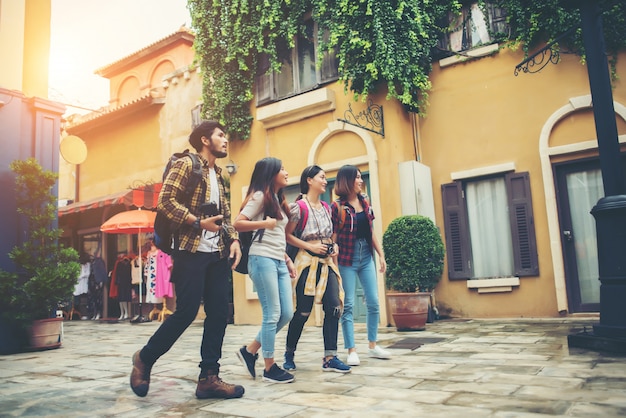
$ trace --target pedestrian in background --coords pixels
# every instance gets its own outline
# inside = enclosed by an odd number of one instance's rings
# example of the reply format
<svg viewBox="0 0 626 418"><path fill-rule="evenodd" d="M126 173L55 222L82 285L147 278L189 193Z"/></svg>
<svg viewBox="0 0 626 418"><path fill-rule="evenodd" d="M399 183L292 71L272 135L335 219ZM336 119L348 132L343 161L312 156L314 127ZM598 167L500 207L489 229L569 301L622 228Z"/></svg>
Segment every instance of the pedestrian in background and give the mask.
<svg viewBox="0 0 626 418"><path fill-rule="evenodd" d="M364 294L367 310L366 318L368 341L368 355L374 358L387 359L391 357L391 353L377 345L377 333L380 315L378 285L373 253L378 253L380 272L385 273L386 265L383 250L373 230L374 213L363 192L363 180L359 169L351 165L344 165L338 170L334 190L339 199L332 202L331 207L334 234L332 239L339 245L338 264L345 294L344 309L341 320L345 348L349 350L346 362L349 366L356 366L361 363L355 346L353 312L356 293L356 280L360 281Z"/></svg>
<svg viewBox="0 0 626 418"><path fill-rule="evenodd" d="M256 378L255 363L258 357L258 350L262 349L264 364L263 380L275 383L289 383L294 381L294 376L281 368L274 362L275 340L277 332L289 322L293 315L291 279L295 277L295 267L286 253L286 243L285 228L288 222L289 207L283 194L283 189L287 184L288 174L279 159L269 157L259 160L255 165L248 190L239 214L233 224L238 232L254 231L248 258L248 273L255 287L262 309L263 316L261 329L253 341L238 350L237 355L245 368L252 378Z"/></svg>

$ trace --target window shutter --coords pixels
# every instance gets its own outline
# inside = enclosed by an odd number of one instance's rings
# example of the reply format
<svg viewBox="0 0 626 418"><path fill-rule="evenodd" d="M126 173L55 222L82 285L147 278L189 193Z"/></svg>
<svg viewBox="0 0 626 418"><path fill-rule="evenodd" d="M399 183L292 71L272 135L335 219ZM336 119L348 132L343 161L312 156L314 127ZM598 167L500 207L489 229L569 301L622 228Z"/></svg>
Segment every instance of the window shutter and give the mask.
<svg viewBox="0 0 626 418"><path fill-rule="evenodd" d="M462 192L462 186L460 182L456 182L442 185L442 192L444 216L446 241L446 247L448 267L448 275L450 280L471 278L472 271L471 266L471 249L469 237L469 228L467 220L464 198Z"/></svg>
<svg viewBox="0 0 626 418"><path fill-rule="evenodd" d="M506 21L506 9L498 7L492 3L487 3L487 8L489 16L489 25L491 33L496 36L501 35L508 35L510 30L509 26Z"/></svg>
<svg viewBox="0 0 626 418"><path fill-rule="evenodd" d="M326 51L322 52L323 59L320 71L320 82L323 83L333 81L338 78L338 63L335 54L334 50L332 51ZM324 30L322 35L325 42L329 40L330 35L328 30Z"/></svg>
<svg viewBox="0 0 626 418"><path fill-rule="evenodd" d="M263 104L267 102L271 99L271 73L269 70L270 67L269 62L269 57L265 54L261 54L259 58L256 81L256 97L257 105Z"/></svg>
<svg viewBox="0 0 626 418"><path fill-rule="evenodd" d="M530 190L529 175L527 171L522 173L508 173L505 178L507 184L507 188L513 247L515 271L513 272L518 276L535 276L539 275L538 259L534 223L533 210Z"/></svg>

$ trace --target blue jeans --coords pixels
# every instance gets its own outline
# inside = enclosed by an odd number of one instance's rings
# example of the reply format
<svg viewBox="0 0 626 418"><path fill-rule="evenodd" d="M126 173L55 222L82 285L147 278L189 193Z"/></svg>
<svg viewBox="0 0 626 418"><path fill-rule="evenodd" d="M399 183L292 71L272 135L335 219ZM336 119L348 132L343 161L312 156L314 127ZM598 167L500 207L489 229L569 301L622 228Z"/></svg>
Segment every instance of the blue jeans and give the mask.
<svg viewBox="0 0 626 418"><path fill-rule="evenodd" d="M356 281L358 277L364 293L367 310L366 321L367 327L368 341L374 342L377 341L377 333L380 315L377 280L375 265L371 251L367 242L365 239L359 239L355 244L354 254L351 266L338 266L341 274L343 286L345 294L344 303L344 310L341 320L344 342L344 348L350 349L355 347L354 330L353 310L356 293Z"/></svg>
<svg viewBox="0 0 626 418"><path fill-rule="evenodd" d="M293 315L292 287L288 269L284 260L279 260L261 256L250 255L248 262L249 275L254 284L262 309L263 317L261 329L255 338L261 344L262 356L267 359L274 358L275 338L278 331L288 324Z"/></svg>

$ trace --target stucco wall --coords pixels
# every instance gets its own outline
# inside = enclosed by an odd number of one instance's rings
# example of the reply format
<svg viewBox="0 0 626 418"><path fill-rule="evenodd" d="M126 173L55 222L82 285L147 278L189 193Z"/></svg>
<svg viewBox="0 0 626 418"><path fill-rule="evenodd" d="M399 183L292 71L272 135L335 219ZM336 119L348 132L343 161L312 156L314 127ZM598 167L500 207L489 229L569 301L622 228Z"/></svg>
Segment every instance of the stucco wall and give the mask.
<svg viewBox="0 0 626 418"><path fill-rule="evenodd" d="M442 68L436 62L431 77L433 84L425 117L419 118L415 127L412 114L407 113L396 101L386 101L384 92L371 96L373 103L384 106L385 137L340 123L350 104L355 113L365 109L366 103L353 101L351 95L345 95L342 86L334 83L326 86L333 94L333 108L310 115L305 118L266 128L267 122L254 119L251 140L231 143L230 155L239 167L238 173L231 178L233 213L239 208L255 162L266 155L282 159L293 184L297 183L301 171L308 163L317 163L326 169L328 177L333 178L341 163L352 162L369 173L377 218L375 229L379 239L390 221L401 214L398 163L417 160L431 168L437 226L445 233L440 185L452 182L451 173L512 162L517 172L529 171L540 272L538 277L525 277L509 292L485 294L468 288L466 280L448 280L447 267L435 292L437 303L442 313L460 317L558 317L564 299L555 279L548 224L553 218L548 216L539 148L539 138L547 120L572 98L590 94L587 71L576 56L564 55L559 65L550 65L538 74L513 76L514 67L524 59L522 53L504 49L490 56ZM569 144L596 138L591 109L581 109L554 125L550 139L550 146ZM260 323L261 313L249 280L236 274L234 286L237 323ZM626 104L626 86L619 79L614 86L614 100ZM626 54L619 59L618 74L626 74ZM626 122L618 118L619 135L626 135ZM379 275L379 292L384 293L384 277ZM576 158L597 153L591 150L577 154ZM554 161L571 157L555 156ZM387 314L380 322L386 326Z"/></svg>
<svg viewBox="0 0 626 418"><path fill-rule="evenodd" d="M354 113L364 111L368 104L360 101L354 102L351 95L345 96L342 85L331 83L323 88L330 90L325 94L333 99L333 103L328 110L308 115L302 119L269 128L256 117L256 110L253 105L254 120L251 138L247 141L233 141L230 146L230 156L239 167L238 173L231 177L232 203L234 215L238 212L255 163L258 159L269 156L281 159L289 174L291 184L297 184L302 170L308 165L314 163L321 165L329 178L334 178L340 166L347 163L354 164L370 175L370 195L376 216L375 232L380 241L385 226L401 212L399 193L398 163L409 160L415 160L414 142L411 116L396 102L385 101L385 92L370 96L373 104L383 105L385 136L346 124L337 120L346 118L345 112L351 106ZM234 286L236 323L260 323L261 311L250 281L239 274L235 274ZM388 321L384 296L385 288L383 275L379 273L379 292L381 300L381 325L387 325ZM297 106L298 101L307 101L307 95L320 94L313 92L294 97L289 105Z"/></svg>
<svg viewBox="0 0 626 418"><path fill-rule="evenodd" d="M539 149L539 138L545 123L555 111L567 104L571 98L590 94L587 71L576 56L562 55L559 65L549 65L537 74L521 74L515 78L513 71L516 65L524 59L522 53L505 49L495 55L444 68L435 65L431 78L433 83L427 117L420 120L420 146L423 152L423 163L431 167L438 226L444 231L443 214L440 185L452 181L450 173L506 163L514 163L516 171L529 171L530 177L540 272L538 277L521 278L519 287L505 293L481 294L469 289L465 280L449 280L446 272L436 290L437 300L442 310L455 316L478 317L521 316L527 317L534 316L550 317L559 315L548 232L548 221ZM569 144L596 138L591 110L583 110L568 117L556 126L550 139L550 146ZM615 101L626 104L626 86L623 81L617 81L613 92ZM622 54L619 61L618 74L626 74L626 55ZM620 119L618 124L619 134L626 134L625 122Z"/></svg>

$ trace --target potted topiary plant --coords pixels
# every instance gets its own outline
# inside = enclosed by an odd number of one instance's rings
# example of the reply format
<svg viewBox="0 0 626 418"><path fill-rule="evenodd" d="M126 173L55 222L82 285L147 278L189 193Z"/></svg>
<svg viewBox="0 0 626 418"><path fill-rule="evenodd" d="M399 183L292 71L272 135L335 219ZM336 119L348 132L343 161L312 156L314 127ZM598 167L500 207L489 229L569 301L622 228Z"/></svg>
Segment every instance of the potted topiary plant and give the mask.
<svg viewBox="0 0 626 418"><path fill-rule="evenodd" d="M388 226L384 234L382 243L387 264L386 277L387 291L387 302L398 330L419 330L424 329L428 315L432 291L440 280L443 270L443 263L445 251L442 239L438 229L430 218L419 215L408 215L396 218Z"/></svg>
<svg viewBox="0 0 626 418"><path fill-rule="evenodd" d="M14 271L0 270L0 321L2 321L2 338L6 342L11 337L15 343L2 347L5 355L9 351L17 352L26 349L54 348L60 346L61 324L62 319L54 318L58 302L71 298L80 270L77 252L71 248L63 248L58 242L62 231L56 227L57 198L51 191L56 181L57 174L43 169L35 158L12 161L10 168L16 174L15 183L15 195L17 211L24 224L19 226L24 231L23 242L19 243L10 251L9 256L15 267ZM47 328L42 331L37 331L40 324ZM24 341L24 336L30 336L30 341Z"/></svg>

